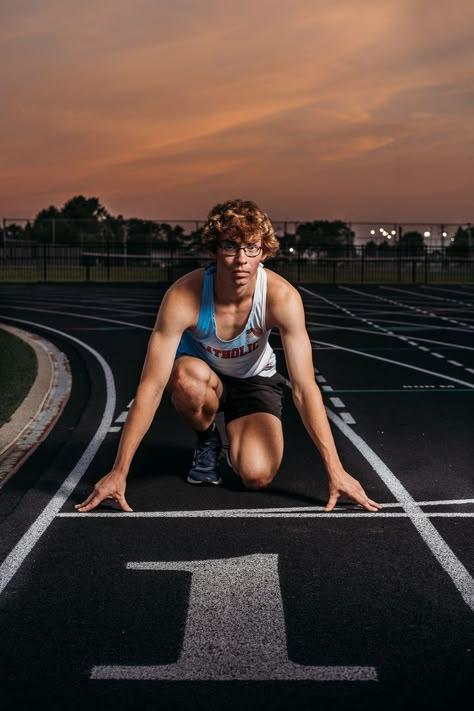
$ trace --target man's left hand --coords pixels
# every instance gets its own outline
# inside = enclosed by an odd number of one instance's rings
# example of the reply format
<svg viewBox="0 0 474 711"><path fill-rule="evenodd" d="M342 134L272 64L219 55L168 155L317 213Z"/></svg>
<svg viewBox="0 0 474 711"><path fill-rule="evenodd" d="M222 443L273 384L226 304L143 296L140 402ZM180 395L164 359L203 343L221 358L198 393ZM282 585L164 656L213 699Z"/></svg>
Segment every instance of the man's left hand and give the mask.
<svg viewBox="0 0 474 711"><path fill-rule="evenodd" d="M369 511L374 512L381 510L382 506L368 497L360 483L346 472L343 471L329 478L329 499L324 511L331 512L337 504L338 499L342 496L348 497L355 501Z"/></svg>

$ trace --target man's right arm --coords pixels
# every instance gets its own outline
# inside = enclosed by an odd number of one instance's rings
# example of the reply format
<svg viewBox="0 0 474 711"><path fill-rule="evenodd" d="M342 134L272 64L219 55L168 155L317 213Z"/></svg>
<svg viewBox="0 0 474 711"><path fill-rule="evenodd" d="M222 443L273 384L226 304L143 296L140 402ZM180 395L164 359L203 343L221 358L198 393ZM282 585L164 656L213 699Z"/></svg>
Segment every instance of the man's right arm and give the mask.
<svg viewBox="0 0 474 711"><path fill-rule="evenodd" d="M196 306L192 291L187 289L172 287L163 299L149 343L139 385L132 405L129 411L122 433L114 465L111 471L97 482L91 494L82 503L75 506L77 511L86 512L95 508L103 501L108 498L115 500L124 511L132 511L125 498L126 480L134 454L150 426L160 402L171 373L177 348L183 331L196 321Z"/></svg>

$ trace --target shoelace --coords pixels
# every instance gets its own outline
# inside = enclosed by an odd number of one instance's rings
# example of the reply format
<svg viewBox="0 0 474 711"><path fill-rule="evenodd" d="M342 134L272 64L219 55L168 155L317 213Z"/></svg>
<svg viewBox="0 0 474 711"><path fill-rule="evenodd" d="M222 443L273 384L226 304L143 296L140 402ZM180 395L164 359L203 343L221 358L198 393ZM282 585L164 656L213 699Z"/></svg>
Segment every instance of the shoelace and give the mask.
<svg viewBox="0 0 474 711"><path fill-rule="evenodd" d="M220 442L209 441L200 443L195 452L196 459L195 461L195 465L203 468L214 467L216 464L220 452L221 446Z"/></svg>

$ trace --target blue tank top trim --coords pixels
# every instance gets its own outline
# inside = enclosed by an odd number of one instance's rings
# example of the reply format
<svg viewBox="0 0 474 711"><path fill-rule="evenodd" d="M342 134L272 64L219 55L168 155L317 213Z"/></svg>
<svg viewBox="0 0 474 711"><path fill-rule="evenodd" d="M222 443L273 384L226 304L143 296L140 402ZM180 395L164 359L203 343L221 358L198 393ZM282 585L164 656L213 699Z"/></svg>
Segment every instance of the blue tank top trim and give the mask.
<svg viewBox="0 0 474 711"><path fill-rule="evenodd" d="M204 359L215 371L238 377L250 377L254 375L271 376L276 372L276 362L275 355L268 341L270 333L265 325L266 289L267 278L262 264L259 269L255 291L249 316L242 332L232 339L227 341L220 339L217 333L214 310L214 275L217 267L213 264L206 268L203 281L200 309L197 324L194 329L188 329L183 333L175 356L190 355Z"/></svg>

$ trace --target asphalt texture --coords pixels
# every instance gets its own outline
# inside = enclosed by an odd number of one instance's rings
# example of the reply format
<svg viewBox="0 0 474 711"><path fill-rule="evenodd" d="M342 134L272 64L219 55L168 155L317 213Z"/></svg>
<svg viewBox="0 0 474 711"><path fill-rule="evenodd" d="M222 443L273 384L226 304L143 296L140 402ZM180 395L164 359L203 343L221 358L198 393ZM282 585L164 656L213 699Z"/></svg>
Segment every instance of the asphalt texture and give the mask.
<svg viewBox="0 0 474 711"><path fill-rule="evenodd" d="M165 398L134 459L126 493L134 514L122 514L109 502L87 515L73 511L113 463L123 422L135 392L163 286L5 285L0 287L0 319L46 338L67 355L72 375L72 392L55 428L0 491L0 705L2 709L223 709L397 709L407 707L471 709L474 686L474 488L473 484L474 286L306 286L301 289L317 373L341 460L383 510L373 515L346 501L326 515L327 478L319 456L299 420L288 389L284 404L285 453L281 468L272 486L264 492L247 492L224 463L222 487L198 488L185 483L195 439ZM281 372L287 375L278 333L271 335Z"/></svg>

